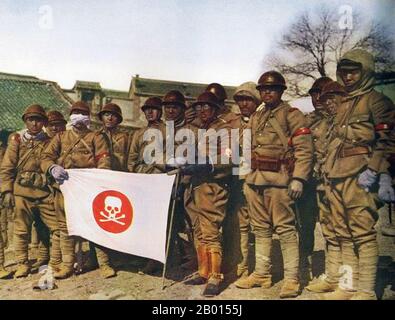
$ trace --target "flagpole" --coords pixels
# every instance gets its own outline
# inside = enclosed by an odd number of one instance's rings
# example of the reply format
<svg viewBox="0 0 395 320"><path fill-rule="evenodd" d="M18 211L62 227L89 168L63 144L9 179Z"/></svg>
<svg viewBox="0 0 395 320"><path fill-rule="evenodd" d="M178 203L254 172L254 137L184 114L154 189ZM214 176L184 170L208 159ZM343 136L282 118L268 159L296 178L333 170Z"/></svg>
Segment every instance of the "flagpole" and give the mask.
<svg viewBox="0 0 395 320"><path fill-rule="evenodd" d="M162 276L162 290L166 289L165 288L165 275L167 267L167 262L170 244L172 231L173 227L173 220L176 202L177 200L177 192L181 174L179 169L174 169L166 174L171 175L176 174L174 190L173 191L172 200L172 204L170 214L170 223L168 232L167 236L167 240L165 256L165 261Z"/></svg>

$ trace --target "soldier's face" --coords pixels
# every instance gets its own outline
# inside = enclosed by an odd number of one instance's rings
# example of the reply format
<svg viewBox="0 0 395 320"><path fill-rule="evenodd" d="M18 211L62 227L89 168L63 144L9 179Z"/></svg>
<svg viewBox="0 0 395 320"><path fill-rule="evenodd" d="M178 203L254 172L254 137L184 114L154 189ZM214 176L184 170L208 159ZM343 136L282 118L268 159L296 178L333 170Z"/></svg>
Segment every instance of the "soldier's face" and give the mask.
<svg viewBox="0 0 395 320"><path fill-rule="evenodd" d="M322 111L324 107L321 101L320 100L320 92L318 91L314 91L310 93L310 94L312 101L313 107L318 111Z"/></svg>
<svg viewBox="0 0 395 320"><path fill-rule="evenodd" d="M210 105L206 104L204 105L199 105L195 107L198 116L203 123L207 123L212 121L216 116L216 108Z"/></svg>
<svg viewBox="0 0 395 320"><path fill-rule="evenodd" d="M328 114L332 115L336 114L337 110L338 107L341 102L341 96L333 94L331 94L324 97L323 103L324 107Z"/></svg>
<svg viewBox="0 0 395 320"><path fill-rule="evenodd" d="M45 119L41 117L33 116L29 117L29 116L25 118L25 124L27 129L29 133L34 135L40 133L46 121Z"/></svg>
<svg viewBox="0 0 395 320"><path fill-rule="evenodd" d="M270 107L275 107L280 104L282 95L284 90L280 87L273 86L269 86L265 87L265 86L260 89L260 93L262 101L265 103L265 106Z"/></svg>
<svg viewBox="0 0 395 320"><path fill-rule="evenodd" d="M164 109L166 121L174 121L178 119L182 116L182 114L184 111L182 107L178 105L165 105Z"/></svg>
<svg viewBox="0 0 395 320"><path fill-rule="evenodd" d="M340 75L346 87L350 87L354 85L360 80L362 76L362 72L361 69L351 69L353 70L345 69L341 69L340 71Z"/></svg>
<svg viewBox="0 0 395 320"><path fill-rule="evenodd" d="M146 118L148 122L155 122L160 120L161 116L161 110L154 108L146 107L148 108L144 108L144 111L143 109Z"/></svg>
<svg viewBox="0 0 395 320"><path fill-rule="evenodd" d="M51 122L53 123L49 123L46 128L48 132L49 135L52 136L56 135L57 133L62 132L66 130L66 127L64 123L62 122Z"/></svg>
<svg viewBox="0 0 395 320"><path fill-rule="evenodd" d="M250 117L255 111L257 107L257 105L255 101L252 97L246 96L237 96L236 101L240 109L241 114L246 117Z"/></svg>
<svg viewBox="0 0 395 320"><path fill-rule="evenodd" d="M109 129L115 128L120 122L120 120L119 116L114 113L110 112L105 112L102 116L102 121L105 127Z"/></svg>

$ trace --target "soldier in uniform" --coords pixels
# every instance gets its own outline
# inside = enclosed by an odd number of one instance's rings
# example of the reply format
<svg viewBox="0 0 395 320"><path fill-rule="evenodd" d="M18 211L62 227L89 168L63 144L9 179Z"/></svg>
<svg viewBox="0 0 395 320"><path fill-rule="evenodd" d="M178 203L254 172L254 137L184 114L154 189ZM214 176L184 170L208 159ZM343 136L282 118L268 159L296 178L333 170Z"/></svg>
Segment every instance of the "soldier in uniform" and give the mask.
<svg viewBox="0 0 395 320"><path fill-rule="evenodd" d="M22 117L27 128L21 132L11 135L6 152L4 156L0 171L0 178L2 181L1 189L4 194L3 205L8 208L15 206L14 231L14 250L16 259L18 266L14 277L25 277L30 273L30 269L28 253L28 244L30 236L32 224L34 220L42 220L49 229L53 243L56 237L60 237L54 209L53 197L46 178L40 168L40 158L50 139L46 133L42 130L47 120L47 116L42 106L38 105L31 105L25 111ZM60 261L53 261L54 255L50 254L50 265L55 268L58 266ZM42 243L48 248L50 246L49 239L41 238ZM40 264L45 264L49 261L40 261Z"/></svg>
<svg viewBox="0 0 395 320"><path fill-rule="evenodd" d="M215 95L209 92L205 92L198 96L197 102L192 105L196 110L202 124L202 128L207 130L200 138L198 144L198 154L208 156L203 163L186 165L184 173L192 176L191 181L192 188L191 199L186 208L192 222L198 261L198 270L199 276L191 281L190 284L200 284L207 283L201 295L209 297L219 294L223 276L221 272L222 258L222 247L220 229L225 216L226 208L229 196L229 187L232 171L232 164L223 160L229 155L230 130L232 129L228 123L218 118L220 111L219 102ZM221 146L217 140L218 136L221 141Z"/></svg>
<svg viewBox="0 0 395 320"><path fill-rule="evenodd" d="M71 129L65 131L57 134L51 141L43 153L42 156L41 166L42 170L52 176L59 185L69 177L65 169L82 168L88 168L111 169L109 149L106 141L102 133L91 131L88 127L90 123L90 110L88 105L84 102L79 101L72 104L70 115ZM59 186L55 185L55 203L60 234L60 243L62 258L62 265L59 271L54 273L54 278L63 279L73 275L73 267L75 260L74 238L68 235L64 206L64 200L59 188ZM96 252L102 276L105 278L111 277L116 275L115 270L110 266L108 254L106 249L96 245Z"/></svg>
<svg viewBox="0 0 395 320"><path fill-rule="evenodd" d="M117 104L109 103L104 105L98 115L103 124L103 128L99 130L107 140L109 146L111 159L111 169L118 171L127 171L127 160L129 140L129 135L119 129L119 125L123 120L121 108Z"/></svg>
<svg viewBox="0 0 395 320"><path fill-rule="evenodd" d="M298 202L299 210L305 214L300 215L300 220L298 224L299 229L300 267L301 280L305 283L312 280L312 256L314 248L314 233L319 211L317 201L317 189L318 179L317 172L313 170L313 175L305 185L305 189L301 198ZM315 81L309 91L314 109L314 110L306 115L308 128L311 128L314 146L319 150L322 149L322 135L325 135L325 129L328 115L319 99L323 86L333 80L327 77L321 77ZM314 167L318 167L316 154L320 152L315 148Z"/></svg>
<svg viewBox="0 0 395 320"><path fill-rule="evenodd" d="M47 133L50 138L54 137L57 133L65 131L67 122L64 118L63 114L56 110L51 110L47 112L48 121L46 125L46 131Z"/></svg>
<svg viewBox="0 0 395 320"><path fill-rule="evenodd" d="M243 187L245 180L245 175L242 171L244 162L241 162L239 175L232 177L231 195L229 201L227 216L232 218L236 218L237 222L232 226L226 227L225 223L233 221L230 218L224 221L224 237L227 238L227 230L231 241L224 241L224 257L226 260L226 251L227 245L234 250L228 254L233 256L240 252L240 258L237 267L237 276L243 278L248 276L249 258L248 260L249 250L249 238L251 234L250 221L248 206L243 191ZM240 109L239 122L237 126L240 130L239 137L239 143L242 144L242 130L246 128L248 122L252 115L256 110L260 103L260 96L258 91L254 82L245 82L238 87L235 92L233 97ZM233 243L237 245L235 249Z"/></svg>
<svg viewBox="0 0 395 320"><path fill-rule="evenodd" d="M319 220L321 228L326 244L325 269L325 274L310 282L306 289L309 291L318 293L331 292L335 291L338 287L340 275L339 269L342 265L341 250L340 243L336 234L328 200L325 191L325 184L322 167L324 161L327 154L328 145L334 132L334 118L343 97L347 95L345 88L338 83L331 80L321 87L319 98L322 109L321 111L322 117L321 121L318 121L311 125L314 147L314 166L313 177L316 183L316 193L319 210Z"/></svg>
<svg viewBox="0 0 395 320"><path fill-rule="evenodd" d="M163 147L164 155L163 163L165 164L162 168L163 171L171 170L194 160L192 154L188 154L188 150L182 147L185 139L193 148L198 136L197 132L198 128L197 125L201 125L199 117L191 123L187 123L186 114L187 106L185 96L177 90L170 90L164 97L162 103L166 124L166 134ZM189 254L189 244L185 243L179 235L180 232L186 232L189 242L193 242L191 231L193 227L194 221L189 219L189 215L186 215L185 209L191 202L191 178L188 174L183 174L180 180L177 192L175 215L172 236L175 239L170 240L170 244L178 249L181 259L180 263L183 268L189 268L191 265L196 267L196 260L194 255ZM174 142L174 151L170 148ZM174 248L170 247L170 253Z"/></svg>
<svg viewBox="0 0 395 320"><path fill-rule="evenodd" d="M231 124L231 126L235 127L236 125L231 123L233 122L237 122L236 123L239 121L239 117L236 113L232 112L230 107L226 104L225 100L227 99L227 94L224 87L221 84L217 83L211 83L206 87L205 91L213 93L217 98L219 102L220 108L220 112L218 116L218 118L223 120Z"/></svg>
<svg viewBox="0 0 395 320"><path fill-rule="evenodd" d="M5 258L4 251L5 247L5 243L7 239L2 235L0 238L0 279L5 279L11 276L12 272L9 271L4 268ZM3 207L2 200L2 196L0 192L0 213L2 216L0 220L0 227L3 228L3 215L7 215L7 210ZM2 160L5 152L5 148L2 143L2 141L0 141L0 165L1 167ZM7 238L7 233L6 236Z"/></svg>
<svg viewBox="0 0 395 320"><path fill-rule="evenodd" d="M145 148L149 142L144 139L144 136L147 131L151 129L156 130L162 134L162 138L165 134L165 124L161 121L162 111L162 100L158 97L151 97L146 100L141 109L143 111L148 123L147 127L137 130L133 136L130 146L127 163L128 169L130 172L151 174L164 172L162 166L159 166L163 163L162 152L161 155L161 160L159 164L155 163L146 163L144 158ZM151 274L157 271L161 266L161 264L155 260L149 259L147 263L141 272L145 274ZM156 135L155 138L159 138Z"/></svg>
<svg viewBox="0 0 395 320"><path fill-rule="evenodd" d="M163 173L164 171L158 166L154 163L146 163L144 160L144 154L145 148L149 142L144 140L144 134L150 129L156 129L160 131L163 136L165 133L165 125L161 119L162 115L162 100L158 97L151 97L146 100L142 107L142 111L143 111L148 122L147 127L137 130L133 136L130 146L129 151L127 163L128 171L138 173Z"/></svg>
<svg viewBox="0 0 395 320"><path fill-rule="evenodd" d="M373 56L365 50L355 49L346 53L340 60L337 67L337 77L340 84L345 86L348 95L339 106L334 122L335 134L328 147L328 154L323 167L325 178L327 182L326 189L336 233L340 242L342 261L348 271L348 282L332 292L325 295L325 299L354 299L358 300L371 299L377 299L374 291L378 256L378 246L374 226L378 217L377 211L378 207L372 193L375 181L382 177L386 170L383 164L388 153L391 127L394 123L395 111L393 103L389 98L374 90L375 79L374 75L375 69ZM386 186L391 188L390 184Z"/></svg>
<svg viewBox="0 0 395 320"><path fill-rule="evenodd" d="M285 80L281 74L275 71L270 71L263 74L259 79L257 88L265 105L265 109L255 113L252 117L247 127L251 129L251 166L252 172L247 175L245 185L245 194L249 208L252 230L255 236L256 260L256 266L254 272L247 277L238 281L238 288L251 288L257 285L268 289L272 285L270 269L271 263L272 235L275 231L279 235L284 264L284 282L280 292L280 298L295 297L300 293L299 274L299 254L297 234L295 223L295 216L298 212L293 202L300 198L303 192L304 186L310 175L312 164L312 158L313 148L310 129L308 127L303 113L280 99L286 87Z"/></svg>

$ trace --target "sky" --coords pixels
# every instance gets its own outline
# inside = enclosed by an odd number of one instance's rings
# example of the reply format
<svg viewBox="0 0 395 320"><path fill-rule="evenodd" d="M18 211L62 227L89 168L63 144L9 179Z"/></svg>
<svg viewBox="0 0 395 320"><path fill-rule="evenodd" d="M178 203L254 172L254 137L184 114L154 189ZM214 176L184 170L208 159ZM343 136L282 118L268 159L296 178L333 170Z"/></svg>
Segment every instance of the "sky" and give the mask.
<svg viewBox="0 0 395 320"><path fill-rule="evenodd" d="M72 88L76 80L99 81L102 87L128 91L132 75L140 74L140 77L202 83L219 82L225 85L237 85L246 81L256 81L264 70L264 59L274 48L281 35L302 11L311 10L329 3L332 8L348 5L365 14L367 21L373 17L385 23L393 22L395 15L395 5L393 0L314 1L310 0L193 0L67 0L0 0L0 72L24 74L58 82L63 88Z"/></svg>

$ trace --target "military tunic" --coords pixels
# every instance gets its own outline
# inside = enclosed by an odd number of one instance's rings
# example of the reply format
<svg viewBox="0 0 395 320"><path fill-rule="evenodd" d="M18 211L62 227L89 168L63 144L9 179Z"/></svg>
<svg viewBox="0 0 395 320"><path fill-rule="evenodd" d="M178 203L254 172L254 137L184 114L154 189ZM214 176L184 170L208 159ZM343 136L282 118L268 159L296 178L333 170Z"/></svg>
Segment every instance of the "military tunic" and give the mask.
<svg viewBox="0 0 395 320"><path fill-rule="evenodd" d="M8 192L14 193L15 199L14 238L14 243L16 259L19 264L28 264L28 246L32 224L37 213L41 219L50 230L52 241L58 241L59 232L54 205L53 197L47 181L43 172L40 168L40 159L43 151L49 142L49 138L43 131L35 138L28 139L18 133L11 135L9 139L8 146L3 159L0 171L0 177L2 181L1 190L3 193ZM46 248L49 248L49 241L42 236L40 239ZM50 264L57 264L60 262L51 260ZM56 255L50 254L52 260Z"/></svg>
<svg viewBox="0 0 395 320"><path fill-rule="evenodd" d="M121 131L119 128L110 131L104 128L103 128L98 131L102 133L107 142L109 146L111 162L111 169L117 171L127 171L127 163L128 151L130 135L126 132Z"/></svg>
<svg viewBox="0 0 395 320"><path fill-rule="evenodd" d="M267 108L255 113L250 120L247 128L251 129L251 172L246 176L245 195L249 206L252 230L255 235L257 252L255 272L261 276L269 276L271 267L270 256L272 232L276 232L280 238L284 262L284 278L298 280L298 271L299 257L295 223L295 213L294 202L288 194L287 188L292 178L305 182L309 179L312 165L313 147L310 131L307 127L307 123L303 113L282 101L274 110Z"/></svg>
<svg viewBox="0 0 395 320"><path fill-rule="evenodd" d="M80 131L73 128L57 134L49 143L42 155L41 167L44 173L48 173L52 165L56 164L61 166L66 169L83 168L89 168L110 169L111 167L109 148L103 134L99 132L94 132L88 129ZM58 186L55 184L55 204L60 232L60 241L63 263L69 266L73 264L75 260L74 243L73 238L68 235L64 205L64 200Z"/></svg>

